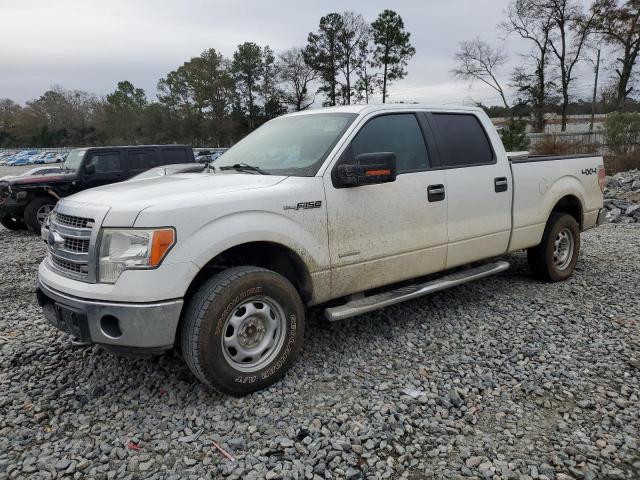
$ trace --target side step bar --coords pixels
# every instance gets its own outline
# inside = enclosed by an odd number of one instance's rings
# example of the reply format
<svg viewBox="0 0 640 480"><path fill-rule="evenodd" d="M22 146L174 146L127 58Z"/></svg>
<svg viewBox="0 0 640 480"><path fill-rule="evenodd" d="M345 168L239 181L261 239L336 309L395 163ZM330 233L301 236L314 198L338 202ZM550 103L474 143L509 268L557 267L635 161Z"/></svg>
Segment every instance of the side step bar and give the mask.
<svg viewBox="0 0 640 480"><path fill-rule="evenodd" d="M396 289L366 297L359 297L342 305L325 309L325 318L330 321L337 321L363 314L385 307L423 296L502 272L509 268L510 264L505 261L498 261L446 275L438 279L420 284L404 286Z"/></svg>

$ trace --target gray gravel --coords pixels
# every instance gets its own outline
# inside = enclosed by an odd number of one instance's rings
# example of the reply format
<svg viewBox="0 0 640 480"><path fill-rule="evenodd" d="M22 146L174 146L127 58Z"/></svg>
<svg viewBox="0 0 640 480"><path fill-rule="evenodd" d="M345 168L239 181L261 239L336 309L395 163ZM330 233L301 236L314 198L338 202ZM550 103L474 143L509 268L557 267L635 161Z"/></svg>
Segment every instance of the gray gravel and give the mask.
<svg viewBox="0 0 640 480"><path fill-rule="evenodd" d="M612 223L621 223L625 224L640 223L640 171L637 169L627 171L618 173L606 179L606 188L604 194L604 206L608 209L607 220Z"/></svg>
<svg viewBox="0 0 640 480"><path fill-rule="evenodd" d="M32 295L37 266L45 251L42 243L31 235L0 230L0 478L176 479L181 478L381 478L624 479L640 479L640 316L640 248L640 226L610 224L584 235L582 252L575 276L563 284L542 284L529 278L524 254L508 256L514 267L504 274L331 326L322 321L320 312L311 312L302 357L288 375L273 387L240 399L227 398L200 385L176 355L144 360L116 358L98 348L71 345L69 337L47 325ZM212 447L214 441L236 459L232 463Z"/></svg>

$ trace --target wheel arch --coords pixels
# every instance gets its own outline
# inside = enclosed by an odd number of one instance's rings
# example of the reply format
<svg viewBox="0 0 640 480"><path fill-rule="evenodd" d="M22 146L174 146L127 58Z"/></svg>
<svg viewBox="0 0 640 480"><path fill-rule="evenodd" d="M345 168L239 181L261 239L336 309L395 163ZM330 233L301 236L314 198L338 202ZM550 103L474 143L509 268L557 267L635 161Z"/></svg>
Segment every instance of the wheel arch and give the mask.
<svg viewBox="0 0 640 480"><path fill-rule="evenodd" d="M563 213L571 215L577 222L582 231L584 220L584 208L581 200L575 194L567 194L556 201L547 218L549 218L552 213Z"/></svg>
<svg viewBox="0 0 640 480"><path fill-rule="evenodd" d="M251 241L228 248L217 254L201 267L197 274L193 277L184 295L184 302L186 306L202 284L213 275L227 268L237 266L252 266L261 267L275 272L287 278L298 292L304 304L310 302L313 297L313 281L307 266L299 254L289 247L272 241ZM185 307L176 331L176 345L180 345L180 338Z"/></svg>
<svg viewBox="0 0 640 480"><path fill-rule="evenodd" d="M202 283L203 279L210 277L212 273L229 267L246 265L266 268L280 274L289 280L299 292L304 302L310 300L313 293L313 287L310 273L303 259L290 247L271 241L251 241L230 247L214 256L204 265L200 269L189 285L185 297Z"/></svg>

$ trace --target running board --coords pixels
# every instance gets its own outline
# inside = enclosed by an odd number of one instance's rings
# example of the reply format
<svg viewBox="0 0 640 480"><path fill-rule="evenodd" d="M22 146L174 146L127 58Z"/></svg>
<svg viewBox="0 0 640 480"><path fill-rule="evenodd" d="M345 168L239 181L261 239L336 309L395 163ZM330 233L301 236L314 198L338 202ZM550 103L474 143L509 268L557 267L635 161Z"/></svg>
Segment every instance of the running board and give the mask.
<svg viewBox="0 0 640 480"><path fill-rule="evenodd" d="M420 284L404 286L396 289L366 297L360 297L352 300L342 305L325 309L325 316L328 321L336 321L346 319L382 308L443 290L492 275L505 271L511 266L507 261L498 261L446 275L438 279Z"/></svg>

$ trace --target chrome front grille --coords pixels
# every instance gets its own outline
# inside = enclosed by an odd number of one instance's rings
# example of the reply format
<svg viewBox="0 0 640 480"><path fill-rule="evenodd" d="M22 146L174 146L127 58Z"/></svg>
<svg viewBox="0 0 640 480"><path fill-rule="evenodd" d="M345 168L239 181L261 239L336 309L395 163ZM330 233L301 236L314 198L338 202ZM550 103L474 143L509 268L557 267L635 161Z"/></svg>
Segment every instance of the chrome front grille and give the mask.
<svg viewBox="0 0 640 480"><path fill-rule="evenodd" d="M55 216L56 223L60 225L66 226L74 228L91 228L94 223L94 219L88 218L80 217L57 213Z"/></svg>
<svg viewBox="0 0 640 480"><path fill-rule="evenodd" d="M57 211L51 215L46 236L50 258L50 266L63 275L83 281L94 281L89 277L91 258L91 244L93 232L94 218L70 215Z"/></svg>
<svg viewBox="0 0 640 480"><path fill-rule="evenodd" d="M72 272L79 275L86 275L87 271L85 270L83 273L83 265L78 263L74 263L52 255L52 261L53 265L59 269L64 270L62 271Z"/></svg>
<svg viewBox="0 0 640 480"><path fill-rule="evenodd" d="M89 243L90 243L89 239L65 238L64 249L75 252L88 253L89 249Z"/></svg>

